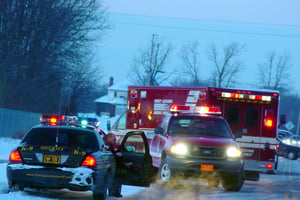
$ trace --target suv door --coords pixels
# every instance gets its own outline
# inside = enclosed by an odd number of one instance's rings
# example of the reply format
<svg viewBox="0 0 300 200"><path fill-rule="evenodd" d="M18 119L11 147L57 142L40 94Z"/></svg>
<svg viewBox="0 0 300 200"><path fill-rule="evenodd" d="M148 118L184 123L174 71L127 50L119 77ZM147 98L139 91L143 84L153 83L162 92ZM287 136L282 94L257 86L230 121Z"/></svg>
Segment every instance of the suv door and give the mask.
<svg viewBox="0 0 300 200"><path fill-rule="evenodd" d="M124 138L117 152L122 152L122 158L124 163L132 163L131 167L121 166L120 172L123 177L122 183L127 185L142 186L148 186L150 185L153 173L152 166L152 158L149 151L149 147L146 136L145 136L144 132L140 131L133 131L127 133Z"/></svg>

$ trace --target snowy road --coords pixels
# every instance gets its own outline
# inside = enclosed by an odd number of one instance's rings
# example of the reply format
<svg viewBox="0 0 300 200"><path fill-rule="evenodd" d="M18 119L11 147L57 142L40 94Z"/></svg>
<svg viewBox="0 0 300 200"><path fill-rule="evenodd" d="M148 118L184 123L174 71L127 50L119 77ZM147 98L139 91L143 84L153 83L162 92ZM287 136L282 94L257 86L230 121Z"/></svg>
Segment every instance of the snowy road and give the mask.
<svg viewBox="0 0 300 200"><path fill-rule="evenodd" d="M172 189L164 189L154 184L149 188L145 188L128 186L123 186L123 191L124 199L129 200L140 200L138 199L149 200L163 199L170 200L183 200L197 200L201 199L208 200L252 199L259 200L273 200L289 199L293 200L300 199L300 159L296 161L291 161L280 157L278 170L275 175L262 174L259 182L246 182L240 192L225 192L220 185L216 190L209 190L205 182L200 182L202 183L188 181L184 182L180 188ZM45 200L56 199L60 200L65 199L91 199L91 192L86 192L82 193L65 190L36 191L14 192L8 193L8 188L6 176L6 163L0 163L0 200ZM18 140L0 138L0 160L7 160L10 150L18 144Z"/></svg>

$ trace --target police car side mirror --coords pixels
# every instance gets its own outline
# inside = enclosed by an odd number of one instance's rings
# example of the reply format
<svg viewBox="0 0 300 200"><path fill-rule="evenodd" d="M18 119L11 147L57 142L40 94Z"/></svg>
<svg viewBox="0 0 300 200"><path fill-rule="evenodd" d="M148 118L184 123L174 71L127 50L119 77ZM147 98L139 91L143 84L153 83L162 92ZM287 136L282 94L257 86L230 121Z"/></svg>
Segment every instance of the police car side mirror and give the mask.
<svg viewBox="0 0 300 200"><path fill-rule="evenodd" d="M157 127L154 129L154 133L157 134L163 134L163 129L161 127Z"/></svg>
<svg viewBox="0 0 300 200"><path fill-rule="evenodd" d="M235 132L234 136L236 140L236 138L241 138L243 134L243 133L238 131L239 132Z"/></svg>

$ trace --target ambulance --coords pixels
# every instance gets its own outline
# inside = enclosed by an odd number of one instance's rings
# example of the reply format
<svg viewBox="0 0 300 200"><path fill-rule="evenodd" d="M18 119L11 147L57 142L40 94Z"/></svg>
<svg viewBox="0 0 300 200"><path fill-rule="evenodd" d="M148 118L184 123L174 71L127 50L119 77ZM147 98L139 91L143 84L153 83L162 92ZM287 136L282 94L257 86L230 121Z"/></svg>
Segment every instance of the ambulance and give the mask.
<svg viewBox="0 0 300 200"><path fill-rule="evenodd" d="M164 119L166 115L169 115L172 105L182 105L191 108L201 107L214 108L218 108L222 117L226 120L233 134L242 136L235 139L238 143L241 149L245 172L247 180L258 181L260 172L273 172L277 167L278 159L276 153L276 146L277 142L276 137L279 100L279 94L277 91L263 90L235 89L206 87L176 87L142 86L128 86L128 95L127 110L116 122L112 127L111 130L117 137L119 144L127 132L138 129L143 130L146 134L150 148L154 167L158 169L160 168L166 140L161 139L158 133L154 131L156 127L166 126L162 123L167 123Z"/></svg>

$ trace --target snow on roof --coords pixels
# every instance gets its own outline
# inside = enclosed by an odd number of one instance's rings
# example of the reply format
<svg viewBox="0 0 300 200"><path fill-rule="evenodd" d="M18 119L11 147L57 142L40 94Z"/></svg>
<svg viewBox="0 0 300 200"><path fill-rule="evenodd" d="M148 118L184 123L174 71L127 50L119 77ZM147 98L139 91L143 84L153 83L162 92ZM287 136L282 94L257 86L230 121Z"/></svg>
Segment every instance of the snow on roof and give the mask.
<svg viewBox="0 0 300 200"><path fill-rule="evenodd" d="M108 90L122 91L126 91L128 90L128 86L131 85L133 85L132 81L128 80L124 80L126 81L123 81L119 83L113 85L109 87L108 86Z"/></svg>
<svg viewBox="0 0 300 200"><path fill-rule="evenodd" d="M94 102L99 103L106 103L116 105L126 105L126 103L127 103L125 98L119 97L115 97L111 94L106 94L108 95L105 95L95 100L94 101Z"/></svg>

